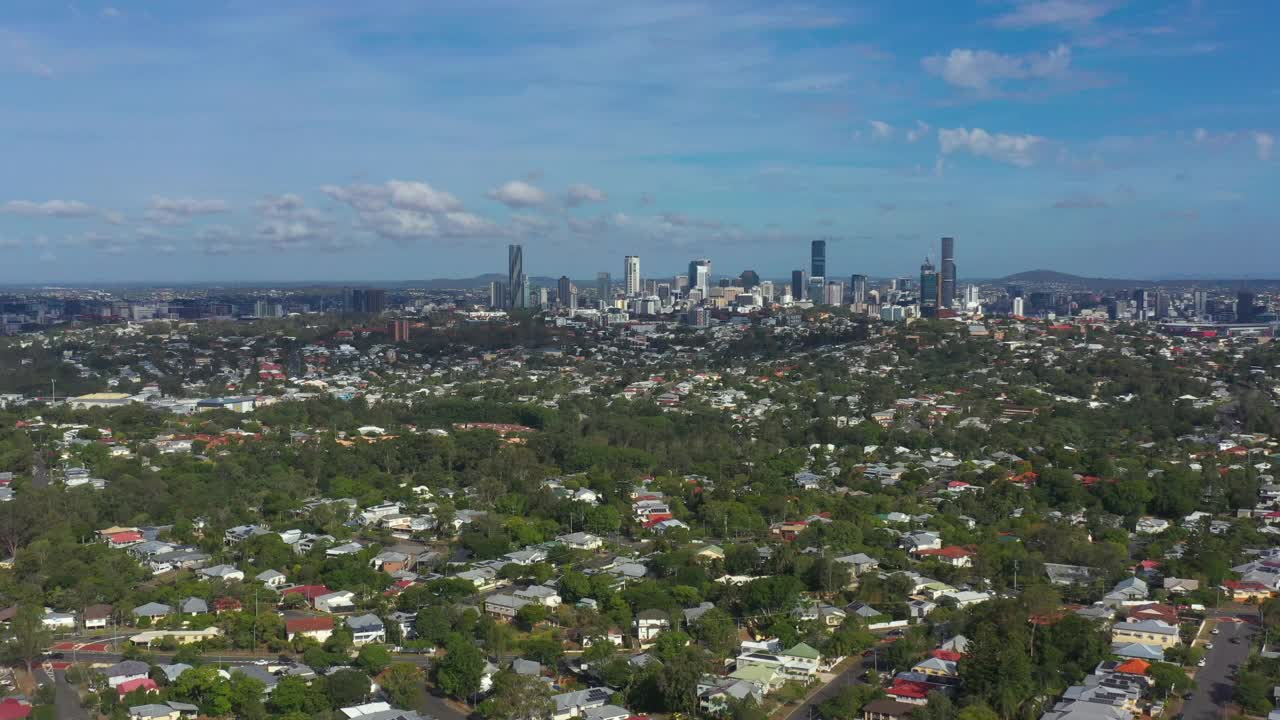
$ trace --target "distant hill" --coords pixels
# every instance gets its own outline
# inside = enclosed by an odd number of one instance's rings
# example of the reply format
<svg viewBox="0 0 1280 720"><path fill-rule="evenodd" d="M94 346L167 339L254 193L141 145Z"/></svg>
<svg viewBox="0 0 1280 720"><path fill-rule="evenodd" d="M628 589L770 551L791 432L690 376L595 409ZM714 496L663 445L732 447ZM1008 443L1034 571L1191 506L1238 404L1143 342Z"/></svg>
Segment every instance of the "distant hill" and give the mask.
<svg viewBox="0 0 1280 720"><path fill-rule="evenodd" d="M1044 269L1038 269L1018 273L991 281L998 284L1064 285L1098 289L1128 287L1140 287L1146 285L1153 285L1152 281L1128 279L1104 278L1092 278Z"/></svg>

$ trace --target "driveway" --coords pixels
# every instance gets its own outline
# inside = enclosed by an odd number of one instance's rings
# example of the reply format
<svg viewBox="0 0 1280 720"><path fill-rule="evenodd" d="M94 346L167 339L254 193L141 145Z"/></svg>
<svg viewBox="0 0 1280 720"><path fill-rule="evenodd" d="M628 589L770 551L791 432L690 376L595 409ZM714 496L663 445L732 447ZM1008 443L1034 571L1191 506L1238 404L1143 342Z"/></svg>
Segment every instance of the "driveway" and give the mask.
<svg viewBox="0 0 1280 720"><path fill-rule="evenodd" d="M78 692L75 688L66 682L65 674L62 670L46 671L43 667L38 667L33 671L37 681L43 687L53 682L55 689L55 701L56 717L62 720L90 720L90 715L81 704Z"/></svg>
<svg viewBox="0 0 1280 720"><path fill-rule="evenodd" d="M1208 636L1214 647L1205 654L1206 665L1197 671L1195 680L1197 685L1183 707L1183 720L1217 720L1225 716L1225 708L1233 696L1234 681L1229 675L1246 662L1255 625L1248 622L1221 622L1216 626L1221 630L1217 636Z"/></svg>

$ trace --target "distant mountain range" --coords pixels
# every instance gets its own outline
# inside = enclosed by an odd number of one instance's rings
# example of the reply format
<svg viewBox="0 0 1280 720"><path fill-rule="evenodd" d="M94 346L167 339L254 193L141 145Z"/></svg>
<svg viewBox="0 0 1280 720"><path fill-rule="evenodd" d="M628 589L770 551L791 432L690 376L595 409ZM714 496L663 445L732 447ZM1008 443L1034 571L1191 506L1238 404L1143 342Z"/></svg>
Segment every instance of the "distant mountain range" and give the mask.
<svg viewBox="0 0 1280 720"><path fill-rule="evenodd" d="M1044 269L1036 269L986 281L993 284L1061 285L1103 290L1161 285L1179 285L1198 284L1210 287L1250 287L1271 286L1280 284L1280 280L1256 278L1245 279L1233 278L1198 278L1190 276L1162 279L1135 279L1088 277Z"/></svg>

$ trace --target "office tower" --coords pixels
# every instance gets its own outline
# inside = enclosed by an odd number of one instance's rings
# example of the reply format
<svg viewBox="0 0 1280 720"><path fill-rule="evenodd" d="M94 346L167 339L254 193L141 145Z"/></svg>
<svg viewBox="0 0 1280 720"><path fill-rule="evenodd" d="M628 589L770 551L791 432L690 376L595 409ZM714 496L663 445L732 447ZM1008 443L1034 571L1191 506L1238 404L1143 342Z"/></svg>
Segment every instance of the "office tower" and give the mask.
<svg viewBox="0 0 1280 720"><path fill-rule="evenodd" d="M518 244L512 244L508 246L509 254L508 275L507 288L511 298L509 307L516 308L522 308L527 306L528 295L526 290L527 278L523 270L523 255L522 246Z"/></svg>
<svg viewBox="0 0 1280 720"><path fill-rule="evenodd" d="M770 302L774 297L774 285L773 281L766 280L758 283L757 287L760 295L764 302Z"/></svg>
<svg viewBox="0 0 1280 720"><path fill-rule="evenodd" d="M655 289L655 294L664 305L669 303L672 293L672 287L670 283L657 283Z"/></svg>
<svg viewBox="0 0 1280 720"><path fill-rule="evenodd" d="M355 311L354 300L354 295L355 291L350 287L343 287L342 312L349 313Z"/></svg>
<svg viewBox="0 0 1280 720"><path fill-rule="evenodd" d="M642 293L647 296L657 296L658 281L655 279L647 279L641 281L642 289Z"/></svg>
<svg viewBox="0 0 1280 720"><path fill-rule="evenodd" d="M491 281L490 286L490 294L489 307L494 310L505 309L509 299L507 285L501 281Z"/></svg>
<svg viewBox="0 0 1280 720"><path fill-rule="evenodd" d="M1254 322L1256 318L1255 297L1253 293L1246 290L1242 290L1237 293L1236 313L1236 321L1240 323L1249 323Z"/></svg>
<svg viewBox="0 0 1280 720"><path fill-rule="evenodd" d="M606 306L611 303L612 299L611 282L611 275L607 272L597 272L597 293L600 303Z"/></svg>
<svg viewBox="0 0 1280 720"><path fill-rule="evenodd" d="M561 276L558 281L557 288L557 299L558 305L562 308L571 308L572 284L570 280L567 276Z"/></svg>
<svg viewBox="0 0 1280 720"><path fill-rule="evenodd" d="M826 240L814 240L811 244L811 277L825 277L826 273Z"/></svg>
<svg viewBox="0 0 1280 720"><path fill-rule="evenodd" d="M747 270L743 271L739 279L739 285L746 290L750 290L756 287L760 284L760 279L758 274L753 270Z"/></svg>
<svg viewBox="0 0 1280 720"><path fill-rule="evenodd" d="M380 314L386 311L386 291L382 289L364 289L364 298L362 312L373 314Z"/></svg>
<svg viewBox="0 0 1280 720"><path fill-rule="evenodd" d="M980 304L979 290L977 286L970 284L972 285L966 286L964 300L966 306L976 306Z"/></svg>
<svg viewBox="0 0 1280 720"><path fill-rule="evenodd" d="M1013 298L1012 303L1012 314L1015 316L1020 317L1024 316L1025 311L1024 306L1024 297L1018 296Z"/></svg>
<svg viewBox="0 0 1280 720"><path fill-rule="evenodd" d="M799 301L804 299L805 295L805 274L803 270L793 270L791 277L791 296L793 301Z"/></svg>
<svg viewBox="0 0 1280 720"><path fill-rule="evenodd" d="M689 286L689 275L677 275L673 277L672 289L677 292L683 294L687 293Z"/></svg>
<svg viewBox="0 0 1280 720"><path fill-rule="evenodd" d="M941 242L942 255L940 273L940 290L939 307L949 309L953 307L956 293L956 269L954 255L954 237L942 237Z"/></svg>
<svg viewBox="0 0 1280 720"><path fill-rule="evenodd" d="M711 260L706 258L693 259L689 264L688 273L689 290L699 290L704 298L708 296L710 287Z"/></svg>
<svg viewBox="0 0 1280 720"><path fill-rule="evenodd" d="M641 287L640 270L640 260L638 256L632 255L627 255L624 259L624 271L625 291L628 297L633 297L640 294Z"/></svg>
<svg viewBox="0 0 1280 720"><path fill-rule="evenodd" d="M1155 302L1151 290L1143 289L1138 289L1134 291L1133 297L1135 304L1136 319L1141 320L1146 320L1150 314L1154 312Z"/></svg>
<svg viewBox="0 0 1280 720"><path fill-rule="evenodd" d="M844 301L844 286L842 282L836 281L831 281L826 284L826 304L836 306L842 306Z"/></svg>
<svg viewBox="0 0 1280 720"><path fill-rule="evenodd" d="M544 287L538 287L536 295L537 299L537 303L540 308L546 308L549 304L549 295L548 288Z"/></svg>
<svg viewBox="0 0 1280 720"><path fill-rule="evenodd" d="M1207 305L1207 292L1201 289L1197 289L1193 291L1194 318L1198 319L1202 319L1206 317Z"/></svg>
<svg viewBox="0 0 1280 720"><path fill-rule="evenodd" d="M806 297L815 305L824 303L826 299L826 282L824 277L818 276L811 276L808 281Z"/></svg>
<svg viewBox="0 0 1280 720"><path fill-rule="evenodd" d="M920 281L919 304L924 315L924 309L929 308L931 312L937 308L939 292L939 276L930 260L926 258L920 269Z"/></svg>
<svg viewBox="0 0 1280 720"><path fill-rule="evenodd" d="M1159 291L1156 296L1156 318L1161 320L1168 319L1171 314L1170 296L1167 292Z"/></svg>
<svg viewBox="0 0 1280 720"><path fill-rule="evenodd" d="M855 274L851 276L851 302L856 305L863 304L866 302L867 287L867 276L859 274Z"/></svg>
<svg viewBox="0 0 1280 720"><path fill-rule="evenodd" d="M409 321L406 319L393 319L388 322L387 328L387 332L395 343L405 342L409 340Z"/></svg>

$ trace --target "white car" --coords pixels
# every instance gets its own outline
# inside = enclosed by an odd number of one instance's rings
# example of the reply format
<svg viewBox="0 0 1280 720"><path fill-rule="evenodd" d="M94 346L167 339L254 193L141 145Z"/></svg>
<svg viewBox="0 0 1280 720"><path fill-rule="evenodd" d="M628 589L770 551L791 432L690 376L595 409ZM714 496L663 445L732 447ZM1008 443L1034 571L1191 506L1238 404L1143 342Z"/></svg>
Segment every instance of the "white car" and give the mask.
<svg viewBox="0 0 1280 720"><path fill-rule="evenodd" d="M1205 650L1212 650L1214 646L1212 642L1209 642L1204 645Z"/></svg>
<svg viewBox="0 0 1280 720"><path fill-rule="evenodd" d="M1200 658L1196 664L1197 667L1204 667L1206 664L1206 659L1204 658Z"/></svg>
<svg viewBox="0 0 1280 720"><path fill-rule="evenodd" d="M1211 634L1213 635L1217 635L1220 633L1220 629L1215 627L1211 630Z"/></svg>

